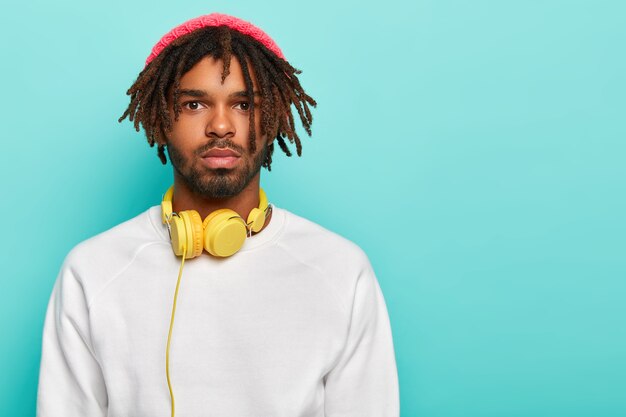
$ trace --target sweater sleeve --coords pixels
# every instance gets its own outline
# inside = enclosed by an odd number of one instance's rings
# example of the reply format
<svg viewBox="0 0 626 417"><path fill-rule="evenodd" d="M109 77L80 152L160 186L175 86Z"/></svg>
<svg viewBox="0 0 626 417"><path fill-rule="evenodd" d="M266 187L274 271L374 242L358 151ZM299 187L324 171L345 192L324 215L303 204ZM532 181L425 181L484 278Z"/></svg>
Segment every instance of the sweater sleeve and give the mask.
<svg viewBox="0 0 626 417"><path fill-rule="evenodd" d="M325 389L325 417L398 417L400 407L398 377L391 328L385 301L371 264L367 261L366 266L357 281L352 308L351 321L345 346L336 364L324 377Z"/></svg>
<svg viewBox="0 0 626 417"><path fill-rule="evenodd" d="M106 389L100 366L95 357L91 343L87 303L82 283L71 267L66 259L54 285L48 305L44 323L37 400L37 417L106 417L108 402Z"/></svg>

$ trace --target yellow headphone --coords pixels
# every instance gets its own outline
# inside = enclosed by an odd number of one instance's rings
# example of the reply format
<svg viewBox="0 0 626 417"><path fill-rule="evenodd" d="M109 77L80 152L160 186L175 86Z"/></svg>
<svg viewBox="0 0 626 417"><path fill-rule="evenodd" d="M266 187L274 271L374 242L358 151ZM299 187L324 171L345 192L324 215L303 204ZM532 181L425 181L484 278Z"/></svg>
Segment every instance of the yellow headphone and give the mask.
<svg viewBox="0 0 626 417"><path fill-rule="evenodd" d="M259 191L259 207L251 209L246 222L236 211L229 209L219 209L212 212L202 221L198 212L194 210L187 210L175 213L172 208L173 185L164 194L161 204L162 220L163 224L167 224L174 253L178 256L184 255L185 259L190 259L198 256L203 252L203 248L213 256L226 257L233 255L242 247L245 240L251 233L260 231L263 227L270 209L265 192L261 187Z"/></svg>
<svg viewBox="0 0 626 417"><path fill-rule="evenodd" d="M268 203L266 195L263 189L259 188L259 206L251 210L246 221L234 210L226 209L218 209L210 213L203 221L196 210L187 210L175 213L172 206L173 186L171 186L164 195L161 204L162 222L167 225L173 250L176 255L181 257L181 263L174 298L166 348L166 376L171 399L171 416L175 417L175 401L169 373L169 353L179 288L185 260L199 256L204 248L211 254L218 257L227 257L233 255L242 247L245 240L251 233L261 231L272 208Z"/></svg>

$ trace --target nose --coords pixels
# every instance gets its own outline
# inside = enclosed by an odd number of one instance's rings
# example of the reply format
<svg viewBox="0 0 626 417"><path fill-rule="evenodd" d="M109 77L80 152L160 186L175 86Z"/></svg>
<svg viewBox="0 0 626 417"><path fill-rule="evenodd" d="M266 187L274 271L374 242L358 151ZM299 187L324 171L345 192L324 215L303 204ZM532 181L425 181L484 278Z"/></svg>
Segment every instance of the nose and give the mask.
<svg viewBox="0 0 626 417"><path fill-rule="evenodd" d="M205 134L210 137L227 137L234 136L235 132L235 126L231 119L225 106L215 106L207 121Z"/></svg>

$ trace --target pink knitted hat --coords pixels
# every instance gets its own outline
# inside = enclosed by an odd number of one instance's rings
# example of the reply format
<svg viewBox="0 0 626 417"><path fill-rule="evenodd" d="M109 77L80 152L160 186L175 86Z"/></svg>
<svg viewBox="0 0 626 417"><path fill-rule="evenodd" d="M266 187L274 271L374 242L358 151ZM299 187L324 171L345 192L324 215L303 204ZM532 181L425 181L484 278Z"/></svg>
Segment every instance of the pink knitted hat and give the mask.
<svg viewBox="0 0 626 417"><path fill-rule="evenodd" d="M255 39L261 43L280 58L284 59L284 55L272 38L259 28L251 23L230 15L215 13L200 16L187 21L175 27L161 38L152 49L151 53L146 60L146 66L168 45L174 40L181 36L188 34L195 30L209 26L219 26L224 25L230 28L238 31Z"/></svg>

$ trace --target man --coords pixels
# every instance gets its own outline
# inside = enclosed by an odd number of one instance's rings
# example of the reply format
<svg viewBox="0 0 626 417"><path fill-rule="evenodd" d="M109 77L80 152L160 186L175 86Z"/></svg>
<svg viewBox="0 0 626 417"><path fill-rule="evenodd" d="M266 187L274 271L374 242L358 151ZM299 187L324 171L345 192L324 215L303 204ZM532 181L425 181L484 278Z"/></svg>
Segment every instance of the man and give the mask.
<svg viewBox="0 0 626 417"><path fill-rule="evenodd" d="M309 107L317 103L303 91L297 77L298 71L288 63L272 39L254 25L231 16L214 14L193 19L172 30L157 43L133 86L128 91L132 101L123 116L143 126L150 145L157 144L159 158L166 164L165 148L174 169L174 183L161 202L132 219L77 245L66 257L51 295L44 327L37 411L39 417L109 416L140 417L148 416L285 417L308 416L399 417L398 379L390 324L384 299L367 255L354 243L269 202L260 185L260 167L270 170L275 140L289 157L286 139L302 152L290 106L294 106L305 129L309 135L312 119Z"/></svg>

